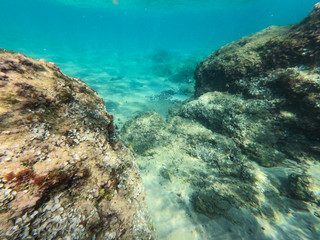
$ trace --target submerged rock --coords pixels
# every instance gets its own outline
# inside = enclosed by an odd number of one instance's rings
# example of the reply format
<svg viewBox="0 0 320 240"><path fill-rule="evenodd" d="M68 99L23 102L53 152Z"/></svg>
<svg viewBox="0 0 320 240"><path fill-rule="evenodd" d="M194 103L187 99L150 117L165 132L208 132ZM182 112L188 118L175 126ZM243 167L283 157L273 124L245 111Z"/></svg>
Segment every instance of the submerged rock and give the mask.
<svg viewBox="0 0 320 240"><path fill-rule="evenodd" d="M310 175L302 174L301 175L295 174L291 174L289 177L289 186L291 194L294 198L305 201L313 201L319 203L320 199L319 190L320 183L318 179L314 178Z"/></svg>
<svg viewBox="0 0 320 240"><path fill-rule="evenodd" d="M132 155L116 138L113 125L113 116L106 112L102 99L82 81L62 74L58 67L52 63L28 58L21 54L0 50L0 193L0 239L55 239L59 238L72 239L151 239L151 233L148 217L144 204L144 189Z"/></svg>
<svg viewBox="0 0 320 240"><path fill-rule="evenodd" d="M151 112L147 112L143 114L142 113L142 117L138 117L131 120L126 123L125 124L122 129L121 134L124 139L126 139L126 143L133 148L136 153L143 154L147 150L153 147L155 147L161 142L165 141L165 135L161 132L165 127L165 121L158 114Z"/></svg>
<svg viewBox="0 0 320 240"><path fill-rule="evenodd" d="M319 66L320 58L320 31L319 27L320 23L320 5L318 2L309 15L309 16L298 24L289 26L276 26L270 27L262 31L229 44L216 51L199 64L195 72L196 85L195 94L197 96L209 91L228 91L239 92L236 83L237 80L249 81L253 77L263 77L268 76L269 71L275 70L281 68L295 67L303 65L308 67Z"/></svg>
<svg viewBox="0 0 320 240"><path fill-rule="evenodd" d="M196 96L171 110L169 120L162 120L155 112L141 115L128 122L122 129L122 139L135 145L134 149L138 155L137 158L143 177L148 185L147 192L168 198L164 203L153 206L153 202L158 201L149 195L152 210L156 212L159 205L175 213L174 219L184 219L183 225L200 235L192 235L190 239L225 239L229 238L260 239L315 239L320 238L318 227L320 223L319 214L320 186L320 71L320 21L320 4L317 4L307 18L297 25L269 28L259 33L243 38L220 49L200 63L195 71L196 85ZM163 221L167 222L168 216L155 215L155 227ZM144 138L140 138L141 128L148 130ZM181 209L191 220L181 216ZM166 236L159 229L159 236ZM170 232L178 231L171 228Z"/></svg>
<svg viewBox="0 0 320 240"><path fill-rule="evenodd" d="M270 113L264 116L270 119L270 123L287 132L282 135L302 135L319 142L320 130L320 17L320 5L318 2L312 10L309 16L296 25L280 27L276 26L268 28L262 31L229 44L216 51L199 64L195 72L195 96L198 97L207 92L217 91L228 92L233 96L239 93L240 102L247 101L260 101ZM234 108L238 108L238 103L233 102ZM267 111L263 111L262 116Z"/></svg>

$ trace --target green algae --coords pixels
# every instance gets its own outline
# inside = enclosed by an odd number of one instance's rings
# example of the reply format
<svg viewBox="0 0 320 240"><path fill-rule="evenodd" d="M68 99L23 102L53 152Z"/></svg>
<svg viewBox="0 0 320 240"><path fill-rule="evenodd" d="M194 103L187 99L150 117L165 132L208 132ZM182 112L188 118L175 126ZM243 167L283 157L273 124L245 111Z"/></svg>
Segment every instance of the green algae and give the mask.
<svg viewBox="0 0 320 240"><path fill-rule="evenodd" d="M110 189L101 188L99 191L98 197L95 200L95 204L98 205L99 205L100 202L104 199L108 201L111 201L113 197L114 190Z"/></svg>

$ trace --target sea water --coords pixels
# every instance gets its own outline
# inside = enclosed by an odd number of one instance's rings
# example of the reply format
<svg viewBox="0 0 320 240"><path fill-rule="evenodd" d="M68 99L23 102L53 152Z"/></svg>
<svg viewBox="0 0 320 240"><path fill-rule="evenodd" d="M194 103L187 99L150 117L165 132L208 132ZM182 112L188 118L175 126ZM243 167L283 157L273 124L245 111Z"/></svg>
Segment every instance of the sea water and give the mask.
<svg viewBox="0 0 320 240"><path fill-rule="evenodd" d="M124 122L138 114L150 110L156 110L165 118L168 107L193 95L193 71L197 63L206 56L223 45L272 25L280 25L297 23L309 13L316 0L205 0L200 1L164 0L142 0L138 1L126 0L1 0L0 31L0 48L21 52L29 56L55 62L65 74L82 79L103 97L108 111L115 115L117 124L121 126Z"/></svg>
<svg viewBox="0 0 320 240"><path fill-rule="evenodd" d="M55 62L65 74L82 79L104 99L107 110L115 116L116 122L119 126L139 113L155 109L165 118L169 107L192 96L194 80L192 75L197 63L216 49L243 36L259 31L271 25L281 25L297 23L305 17L317 1L313 0L209 0L198 1L166 0L156 1L104 0L13 0L7 1L1 0L0 31L0 48L21 52L29 56ZM201 229L201 219L191 218L173 202L169 195L163 195L153 183L155 175L149 175L143 179L147 190L147 200L154 206L150 207L157 232L158 239L206 239L206 232L201 232L195 229ZM186 191L183 185L173 184L169 186L176 192ZM221 226L213 225L209 227L218 234Z"/></svg>

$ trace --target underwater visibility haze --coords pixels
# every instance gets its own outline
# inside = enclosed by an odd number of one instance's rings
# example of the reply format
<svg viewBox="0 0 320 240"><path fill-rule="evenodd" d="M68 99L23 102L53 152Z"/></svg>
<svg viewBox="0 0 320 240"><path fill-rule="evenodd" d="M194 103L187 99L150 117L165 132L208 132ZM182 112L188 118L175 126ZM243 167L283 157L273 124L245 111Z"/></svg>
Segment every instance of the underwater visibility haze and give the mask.
<svg viewBox="0 0 320 240"><path fill-rule="evenodd" d="M156 102L150 103L150 98L154 99L163 91L173 90L172 100L180 101L192 95L193 87L193 72L197 63L204 57L220 47L243 36L256 32L271 25L281 25L297 23L308 13L316 1L312 0L303 1L249 0L232 0L228 1L216 0L192 1L132 1L120 0L116 1L88 0L32 0L14 0L1 2L0 29L1 33L0 44L3 48L23 53L36 58L42 58L56 63L65 73L82 79L98 92L100 96L104 98L108 111L120 118L120 124L141 112L155 109L165 116L167 111ZM167 81L167 79L176 74L185 76L186 80ZM159 56L152 57L153 53ZM190 81L189 85L184 83Z"/></svg>
<svg viewBox="0 0 320 240"><path fill-rule="evenodd" d="M2 205L14 203L23 189L33 202L14 206L20 210L10 218L10 230L4 236L20 238L28 233L38 239L56 239L74 234L75 239L146 239L190 240L264 239L320 239L320 101L320 6L316 0L70 0L2 0L0 20L0 79L5 97L0 98L0 154L2 166L0 187L10 198L1 201ZM10 117L19 119L19 113L22 119L13 121L30 130L30 139L26 142L10 136L20 132L7 128ZM16 184L15 194L4 189L5 184ZM1 49L19 52L40 61L9 53ZM19 217L21 209L30 209L25 218ZM9 78L20 81L17 76L27 83L20 82L7 84ZM9 219L10 207L0 209ZM22 159L23 163L17 168L16 161ZM14 171L24 167L29 169L18 172ZM69 206L61 210L63 203Z"/></svg>

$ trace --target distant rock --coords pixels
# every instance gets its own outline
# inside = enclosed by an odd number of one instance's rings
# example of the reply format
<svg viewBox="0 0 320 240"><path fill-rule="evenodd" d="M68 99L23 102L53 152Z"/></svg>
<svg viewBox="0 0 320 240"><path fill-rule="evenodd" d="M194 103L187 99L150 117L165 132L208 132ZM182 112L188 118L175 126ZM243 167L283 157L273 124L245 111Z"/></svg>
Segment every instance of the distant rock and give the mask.
<svg viewBox="0 0 320 240"><path fill-rule="evenodd" d="M147 212L144 206L144 189L131 152L118 141L114 133L113 116L106 112L103 102L93 90L80 80L64 75L55 64L29 58L21 54L0 50L0 219L0 239L151 239L151 232Z"/></svg>

